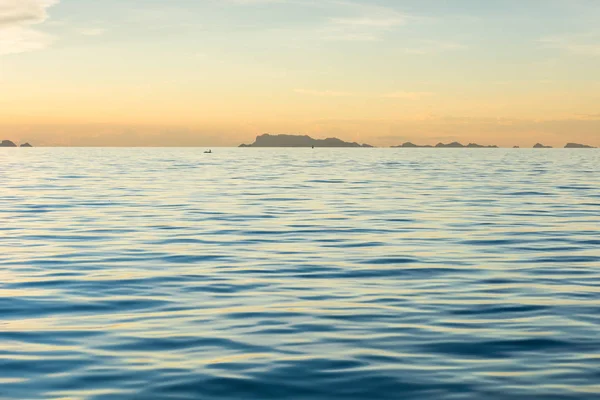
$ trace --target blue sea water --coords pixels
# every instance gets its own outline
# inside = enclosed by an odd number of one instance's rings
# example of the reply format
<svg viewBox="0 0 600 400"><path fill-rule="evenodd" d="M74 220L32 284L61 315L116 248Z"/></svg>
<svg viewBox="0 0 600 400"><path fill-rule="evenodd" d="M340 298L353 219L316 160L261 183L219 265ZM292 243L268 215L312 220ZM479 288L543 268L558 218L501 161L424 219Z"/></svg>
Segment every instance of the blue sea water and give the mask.
<svg viewBox="0 0 600 400"><path fill-rule="evenodd" d="M209 156L200 149L0 149L0 399L599 399L600 392L600 150L409 149L215 149Z"/></svg>

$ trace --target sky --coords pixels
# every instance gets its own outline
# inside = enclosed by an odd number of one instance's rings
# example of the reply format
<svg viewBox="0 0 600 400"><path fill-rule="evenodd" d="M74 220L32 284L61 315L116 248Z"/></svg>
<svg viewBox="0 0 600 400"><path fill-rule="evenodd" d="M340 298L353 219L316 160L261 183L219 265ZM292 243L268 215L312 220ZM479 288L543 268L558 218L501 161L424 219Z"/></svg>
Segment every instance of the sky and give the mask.
<svg viewBox="0 0 600 400"><path fill-rule="evenodd" d="M600 0L107 0L0 0L0 138L43 146L235 146L253 141L255 136L264 133L308 134L316 138L333 137L380 146L396 145L409 141L420 144L455 141L530 147L537 142L555 146L576 142L600 146Z"/></svg>

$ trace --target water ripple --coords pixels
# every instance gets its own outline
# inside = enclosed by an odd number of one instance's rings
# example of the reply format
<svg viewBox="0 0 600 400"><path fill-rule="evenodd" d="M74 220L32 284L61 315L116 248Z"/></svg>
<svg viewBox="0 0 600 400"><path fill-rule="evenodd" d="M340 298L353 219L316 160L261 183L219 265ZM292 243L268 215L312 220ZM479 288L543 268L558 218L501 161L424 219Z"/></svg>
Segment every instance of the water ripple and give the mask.
<svg viewBox="0 0 600 400"><path fill-rule="evenodd" d="M450 152L422 149L315 149L221 149L208 156L194 149L31 149L27 151L0 150L0 244L0 398L5 399L476 399L596 399L600 397L600 203L599 151L461 150Z"/></svg>

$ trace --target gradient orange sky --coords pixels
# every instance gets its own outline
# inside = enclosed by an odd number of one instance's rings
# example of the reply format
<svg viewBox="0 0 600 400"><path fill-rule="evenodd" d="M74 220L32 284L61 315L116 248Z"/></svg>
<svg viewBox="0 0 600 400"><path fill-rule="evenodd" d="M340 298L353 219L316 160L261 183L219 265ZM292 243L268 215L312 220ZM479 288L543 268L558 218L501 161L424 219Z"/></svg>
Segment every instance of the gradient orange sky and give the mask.
<svg viewBox="0 0 600 400"><path fill-rule="evenodd" d="M190 1L0 0L0 138L40 145L115 146L231 146L250 142L261 133L298 133L320 138L332 136L379 146L395 145L410 141L421 144L454 141L529 147L538 142L561 147L569 141L600 146L600 2L596 0L378 0L218 0Z"/></svg>

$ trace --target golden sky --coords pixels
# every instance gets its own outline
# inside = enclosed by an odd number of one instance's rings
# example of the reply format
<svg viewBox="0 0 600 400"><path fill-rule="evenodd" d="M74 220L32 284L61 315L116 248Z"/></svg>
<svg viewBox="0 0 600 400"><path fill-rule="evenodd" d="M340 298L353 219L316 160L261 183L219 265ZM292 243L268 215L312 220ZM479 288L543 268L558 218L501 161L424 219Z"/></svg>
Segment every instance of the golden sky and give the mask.
<svg viewBox="0 0 600 400"><path fill-rule="evenodd" d="M568 141L600 145L600 2L593 0L455 0L377 0L226 0L186 1L0 0L0 138L40 145L115 146L233 146L251 141L261 133L299 133L321 138L330 136L382 146L395 145L408 141L422 144L452 141L529 147L538 142L561 147Z"/></svg>

